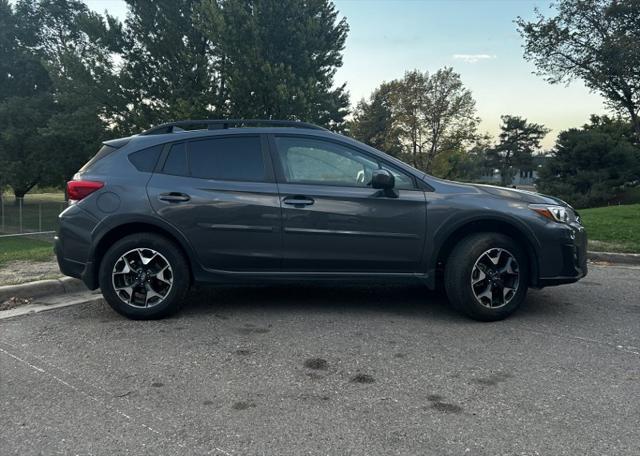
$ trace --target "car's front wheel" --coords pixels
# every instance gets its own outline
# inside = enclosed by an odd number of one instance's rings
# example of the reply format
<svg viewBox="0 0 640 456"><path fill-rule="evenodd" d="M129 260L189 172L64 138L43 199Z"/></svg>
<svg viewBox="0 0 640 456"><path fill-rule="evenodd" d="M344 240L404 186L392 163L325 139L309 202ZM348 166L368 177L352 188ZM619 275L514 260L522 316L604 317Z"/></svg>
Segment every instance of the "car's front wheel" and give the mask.
<svg viewBox="0 0 640 456"><path fill-rule="evenodd" d="M189 288L190 280L189 266L181 250L170 240L154 233L136 233L123 238L110 247L101 261L99 273L100 288L105 299L115 311L131 319L155 319L167 316L178 311Z"/></svg>
<svg viewBox="0 0 640 456"><path fill-rule="evenodd" d="M452 305L474 319L484 321L494 321L503 319L512 314L525 299L529 278L529 270L527 257L523 249L510 237L497 233L479 233L465 238L454 248L445 265L445 289Z"/></svg>

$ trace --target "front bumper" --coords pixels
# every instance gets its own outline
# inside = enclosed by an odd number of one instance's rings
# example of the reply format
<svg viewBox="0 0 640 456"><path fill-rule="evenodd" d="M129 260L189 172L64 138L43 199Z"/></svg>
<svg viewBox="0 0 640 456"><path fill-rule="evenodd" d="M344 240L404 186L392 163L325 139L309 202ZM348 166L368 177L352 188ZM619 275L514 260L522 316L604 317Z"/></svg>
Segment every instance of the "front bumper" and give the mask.
<svg viewBox="0 0 640 456"><path fill-rule="evenodd" d="M587 262L587 234L583 227L577 223L569 225L563 225L558 235L554 236L552 240L547 240L541 250L539 269L538 287L543 287L573 283L586 276L588 271Z"/></svg>

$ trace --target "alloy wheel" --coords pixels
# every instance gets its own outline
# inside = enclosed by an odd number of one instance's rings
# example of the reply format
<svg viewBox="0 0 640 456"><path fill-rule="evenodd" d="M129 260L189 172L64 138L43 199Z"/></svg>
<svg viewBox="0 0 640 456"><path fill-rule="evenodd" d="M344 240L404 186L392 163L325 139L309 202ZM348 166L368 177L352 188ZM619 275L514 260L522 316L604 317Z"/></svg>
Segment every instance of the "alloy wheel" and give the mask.
<svg viewBox="0 0 640 456"><path fill-rule="evenodd" d="M138 308L146 308L158 305L165 299L172 289L174 275L170 264L164 256L155 250L147 248L136 248L125 253L115 262L112 274L112 282L115 293L123 303Z"/></svg>
<svg viewBox="0 0 640 456"><path fill-rule="evenodd" d="M488 308L493 309L504 307L513 299L517 292L520 278L518 262L512 253L505 249L499 248L492 248L481 254L474 264L471 274L471 284L472 290L477 301L482 305Z"/></svg>

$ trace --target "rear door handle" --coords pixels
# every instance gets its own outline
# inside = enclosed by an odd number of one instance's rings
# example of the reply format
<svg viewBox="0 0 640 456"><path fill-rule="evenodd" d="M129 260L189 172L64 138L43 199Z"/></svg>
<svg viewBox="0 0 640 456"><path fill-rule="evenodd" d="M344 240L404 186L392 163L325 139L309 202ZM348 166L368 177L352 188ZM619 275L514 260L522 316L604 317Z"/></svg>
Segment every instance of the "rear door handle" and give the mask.
<svg viewBox="0 0 640 456"><path fill-rule="evenodd" d="M297 206L306 206L313 205L315 201L312 198L304 196L290 196L283 199L283 203L285 204Z"/></svg>
<svg viewBox="0 0 640 456"><path fill-rule="evenodd" d="M190 200L191 199L189 195L183 193L175 192L171 192L169 193L164 193L160 194L158 198L162 201L174 203L181 202L186 202Z"/></svg>

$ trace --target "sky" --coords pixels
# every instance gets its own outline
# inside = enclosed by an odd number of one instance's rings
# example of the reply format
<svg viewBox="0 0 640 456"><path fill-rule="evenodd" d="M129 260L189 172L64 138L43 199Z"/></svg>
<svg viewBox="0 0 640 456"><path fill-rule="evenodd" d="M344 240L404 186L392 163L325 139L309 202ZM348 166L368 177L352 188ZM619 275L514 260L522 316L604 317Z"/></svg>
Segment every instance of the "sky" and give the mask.
<svg viewBox="0 0 640 456"><path fill-rule="evenodd" d="M342 67L338 71L335 78L336 84L346 83L351 96L352 104L367 96L382 82L402 77L405 71L415 69L432 72L449 65L459 73L465 86L471 90L481 119L480 130L496 137L499 131L500 116L506 114L523 116L532 122L543 124L552 130L543 142L543 147L551 148L559 131L580 126L588 121L591 114L606 113L601 96L589 92L579 80L567 85L550 85L541 77L533 74L534 66L523 59L522 40L513 21L519 16L532 20L535 8L551 13L550 2L537 0L333 0L340 15L347 18L350 29L345 48ZM89 7L99 12L108 11L124 21L126 14L126 6L123 0L85 0Z"/></svg>

